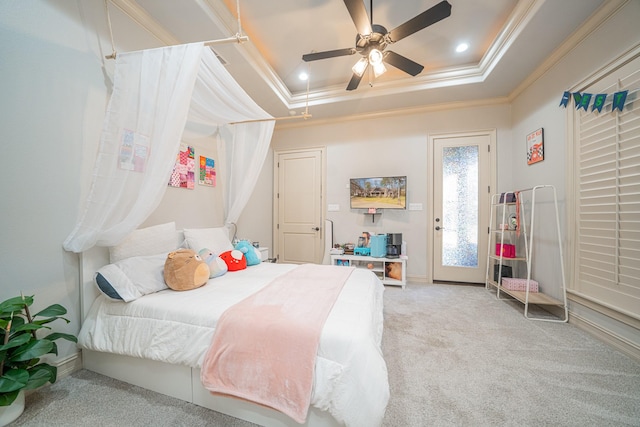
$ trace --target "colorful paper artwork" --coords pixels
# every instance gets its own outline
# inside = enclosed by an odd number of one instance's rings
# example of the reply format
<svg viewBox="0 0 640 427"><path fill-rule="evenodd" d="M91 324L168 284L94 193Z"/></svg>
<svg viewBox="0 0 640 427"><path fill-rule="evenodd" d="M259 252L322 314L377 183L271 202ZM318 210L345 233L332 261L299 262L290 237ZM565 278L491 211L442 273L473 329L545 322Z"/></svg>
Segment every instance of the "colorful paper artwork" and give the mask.
<svg viewBox="0 0 640 427"><path fill-rule="evenodd" d="M190 189L194 189L195 185L195 157L194 148L189 146L185 147L181 146L180 151L176 158L176 162L169 181L169 186Z"/></svg>
<svg viewBox="0 0 640 427"><path fill-rule="evenodd" d="M118 164L120 169L138 172L144 172L149 150L149 139L147 136L139 134L131 130L123 129L122 142L119 153Z"/></svg>
<svg viewBox="0 0 640 427"><path fill-rule="evenodd" d="M199 161L200 168L199 183L202 185L207 185L215 187L216 183L216 177L215 164L214 159L208 158L204 156L200 156L200 163Z"/></svg>
<svg viewBox="0 0 640 427"><path fill-rule="evenodd" d="M527 135L527 164L530 165L544 160L544 151L543 132L543 128L541 128Z"/></svg>

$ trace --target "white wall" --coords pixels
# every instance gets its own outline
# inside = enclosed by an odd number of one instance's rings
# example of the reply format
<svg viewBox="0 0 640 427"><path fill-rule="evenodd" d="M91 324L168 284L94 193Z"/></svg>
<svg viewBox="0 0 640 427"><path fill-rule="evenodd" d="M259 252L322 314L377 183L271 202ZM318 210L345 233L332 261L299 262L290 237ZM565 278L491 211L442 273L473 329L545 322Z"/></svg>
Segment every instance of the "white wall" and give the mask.
<svg viewBox="0 0 640 427"><path fill-rule="evenodd" d="M90 182L91 170L112 82L113 61L103 59L111 50L102 0L3 0L0 4L0 138L3 150L0 160L0 300L20 294L36 294L35 310L57 302L69 308L70 325L54 325L61 331L77 333L79 326L79 276L77 256L63 251L62 242L73 228ZM564 139L562 110L556 108L562 91L636 41L640 2L631 1L619 15L572 53L572 59L564 61L513 102L513 114L508 104L316 125L311 121L309 127L276 129L272 148L283 149L299 146L326 146L328 162L327 203L338 203L342 209L328 216L336 222L336 241L354 240L361 231L403 233L409 245L409 275L418 278L427 275L426 212L384 213L372 226L362 214L349 211L346 187L349 177L373 173L408 174L409 200L426 206L429 171L425 169L428 134L497 128L499 190L538 183L542 175L563 192ZM179 227L216 225L220 223L219 187L191 191L169 189L159 210L148 219L147 225L176 219ZM271 151L249 205L238 222L238 235L271 245L273 158ZM541 165L522 167L524 151L523 135L541 125L546 130L547 158ZM149 34L131 26L128 37L116 37L116 50L126 51L159 45ZM59 359L74 353L76 348L62 341Z"/></svg>
<svg viewBox="0 0 640 427"><path fill-rule="evenodd" d="M164 197L156 210L140 227L144 227L174 221L178 229L216 227L224 224L224 215L222 201L222 189L219 177L217 177L215 187L199 184L197 172L194 189L167 187ZM195 154L196 168L199 164L199 157L203 156L214 159L214 165L219 174L217 150L215 138L201 138L182 142L184 146L193 146Z"/></svg>
<svg viewBox="0 0 640 427"><path fill-rule="evenodd" d="M272 142L272 148L277 151L300 147L314 147L325 146L327 150L327 161L326 204L338 204L341 210L327 213L327 219L334 221L334 239L336 243L357 242L357 237L364 231L375 233L402 233L407 245L408 260L406 273L411 280L426 280L429 265L430 250L427 246L427 211L394 211L386 210L373 221L370 215L364 215L362 210L350 210L349 205L348 179L358 177L407 175L407 203L420 203L426 209L430 196L431 173L426 166L429 153L428 138L430 133L454 132L496 129L497 133L499 175L511 176L510 162L505 155L511 154L510 105L503 104L490 106L426 112L382 118L338 121L316 125L312 122L307 126L276 129Z"/></svg>
<svg viewBox="0 0 640 427"><path fill-rule="evenodd" d="M78 255L63 251L62 243L74 227L91 182L91 176L106 107L111 92L114 61L103 58L112 52L103 0L1 0L0 5L0 138L3 150L0 162L0 301L20 294L35 295L34 311L56 302L66 307L70 324L57 323L53 325L57 330L77 334L80 326L79 271ZM223 224L221 184L213 188L197 184L194 190L168 188L161 205L142 226L175 221L178 227L209 227ZM159 42L148 33L129 23L125 33L115 35L116 51L122 52L160 46ZM267 227L241 228L242 236L271 243L271 173L267 169L268 196L265 207L260 200L250 203L251 209L260 209L268 216ZM218 159L214 140L189 140L198 155L203 154ZM58 360L77 353L73 344L61 341ZM128 22L116 8L110 7L111 19Z"/></svg>
<svg viewBox="0 0 640 427"><path fill-rule="evenodd" d="M34 311L59 302L68 309L69 325L57 322L51 326L62 331L75 333L79 330L78 267L77 256L62 250L62 243L74 225L81 195L86 189L87 165L93 162L105 108L110 80L101 57L98 34L95 28L101 29L104 16L95 13L87 3L103 4L100 0L89 2L17 0L0 1L0 119L0 138L2 145L0 190L2 219L0 223L0 299L21 294L35 295ZM59 343L61 357L75 352L73 345L64 341Z"/></svg>
<svg viewBox="0 0 640 427"><path fill-rule="evenodd" d="M272 234L273 212L273 150L269 150L259 178L253 193L246 206L237 223L237 237L240 239L247 239L253 242L259 242L262 247L269 247L269 257L274 257L273 250Z"/></svg>
<svg viewBox="0 0 640 427"><path fill-rule="evenodd" d="M577 84L640 42L638 24L640 17L640 1L630 1L612 17L586 38L559 62L513 101L513 118L512 131L515 142L513 156L514 171L513 180L517 188L525 188L539 184L552 184L557 188L560 205L566 266L570 254L566 253L570 243L568 239L568 214L566 208L567 197L573 196L565 191L567 180L566 168L574 160L566 157L568 140L566 110L558 106L564 90L570 90ZM554 248L555 236L546 222L536 229L540 237L538 247L533 249L538 256L534 273L542 285L556 283L560 277L558 255ZM640 334L637 329L602 316L572 302L570 306L572 312L610 334L621 337L640 350ZM534 165L526 166L525 135L540 127L544 127L545 161ZM542 214L548 217L551 213L548 204L542 206ZM571 268L566 271L568 287L572 288ZM640 319L640 307L633 313Z"/></svg>

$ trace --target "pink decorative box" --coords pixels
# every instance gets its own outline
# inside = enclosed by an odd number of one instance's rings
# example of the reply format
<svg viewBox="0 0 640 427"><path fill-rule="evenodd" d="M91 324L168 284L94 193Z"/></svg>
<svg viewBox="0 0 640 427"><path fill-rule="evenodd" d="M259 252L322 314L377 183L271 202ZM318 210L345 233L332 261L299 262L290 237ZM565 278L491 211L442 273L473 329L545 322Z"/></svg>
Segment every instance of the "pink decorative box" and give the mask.
<svg viewBox="0 0 640 427"><path fill-rule="evenodd" d="M502 278L502 285L505 289L510 290L517 291L521 291L525 292L527 284L527 279L519 278ZM529 280L529 292L538 292L538 282L534 280Z"/></svg>
<svg viewBox="0 0 640 427"><path fill-rule="evenodd" d="M516 256L515 245L509 244L501 244L497 243L496 246L496 256L500 256L502 250L502 256L506 258L515 258Z"/></svg>

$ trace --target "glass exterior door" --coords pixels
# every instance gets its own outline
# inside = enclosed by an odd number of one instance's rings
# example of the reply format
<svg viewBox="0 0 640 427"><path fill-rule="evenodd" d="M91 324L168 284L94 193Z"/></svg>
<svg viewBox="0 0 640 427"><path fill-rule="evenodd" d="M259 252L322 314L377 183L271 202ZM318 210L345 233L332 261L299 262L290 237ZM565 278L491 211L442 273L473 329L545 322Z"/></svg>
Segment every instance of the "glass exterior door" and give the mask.
<svg viewBox="0 0 640 427"><path fill-rule="evenodd" d="M463 137L439 138L434 140L434 228L434 280L479 283L484 282L487 244L489 169L488 145L490 141L487 135Z"/></svg>
<svg viewBox="0 0 640 427"><path fill-rule="evenodd" d="M446 224L446 227L442 227L442 266L473 267L478 266L478 162L478 146L461 146L459 147L443 147L443 162L442 166L443 174L442 224Z"/></svg>

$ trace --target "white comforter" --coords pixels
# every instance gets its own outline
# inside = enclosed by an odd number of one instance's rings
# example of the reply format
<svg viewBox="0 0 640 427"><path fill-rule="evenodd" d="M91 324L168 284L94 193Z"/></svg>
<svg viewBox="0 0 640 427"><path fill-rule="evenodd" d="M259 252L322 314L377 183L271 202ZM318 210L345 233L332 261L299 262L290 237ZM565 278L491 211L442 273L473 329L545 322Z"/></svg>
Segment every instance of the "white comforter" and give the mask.
<svg viewBox="0 0 640 427"><path fill-rule="evenodd" d="M80 346L90 350L114 353L200 368L206 351L211 343L217 320L225 310L269 283L274 278L297 265L263 263L238 272L231 272L211 280L203 287L185 292L167 290L145 296L129 303L114 302L101 295L94 303L78 337ZM347 281L324 326L319 345L311 404L319 409L329 411L333 417L349 426L380 426L389 397L387 370L381 351L381 342L383 326L383 286L372 272L357 269Z"/></svg>

